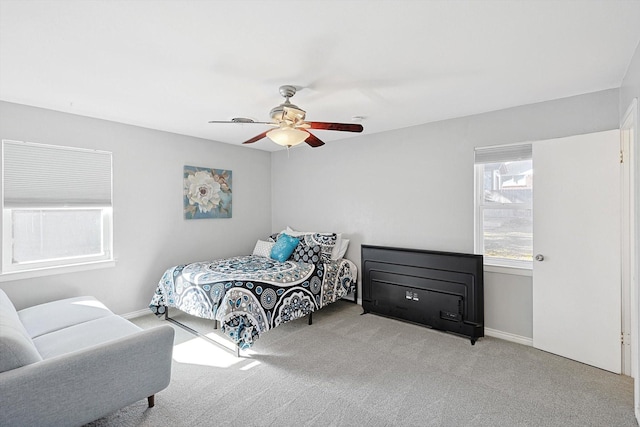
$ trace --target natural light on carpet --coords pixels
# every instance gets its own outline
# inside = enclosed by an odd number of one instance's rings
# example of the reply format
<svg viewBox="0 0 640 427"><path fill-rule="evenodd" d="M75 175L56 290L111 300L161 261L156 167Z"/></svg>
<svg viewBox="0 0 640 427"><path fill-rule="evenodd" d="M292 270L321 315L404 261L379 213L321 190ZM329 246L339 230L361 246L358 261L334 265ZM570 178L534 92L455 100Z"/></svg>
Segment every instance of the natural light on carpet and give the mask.
<svg viewBox="0 0 640 427"><path fill-rule="evenodd" d="M239 369L244 371L249 370L261 364L257 361L254 361L249 364Z"/></svg>
<svg viewBox="0 0 640 427"><path fill-rule="evenodd" d="M232 366L247 361L246 357L255 353L250 350L243 350L239 359L231 352L230 343L224 341L214 333L205 335L223 346L229 348L229 350L220 347L201 338L194 338L174 346L173 355L173 360L179 363L191 364L223 368L228 368ZM240 369L244 370L248 370L260 364L258 361L253 361Z"/></svg>

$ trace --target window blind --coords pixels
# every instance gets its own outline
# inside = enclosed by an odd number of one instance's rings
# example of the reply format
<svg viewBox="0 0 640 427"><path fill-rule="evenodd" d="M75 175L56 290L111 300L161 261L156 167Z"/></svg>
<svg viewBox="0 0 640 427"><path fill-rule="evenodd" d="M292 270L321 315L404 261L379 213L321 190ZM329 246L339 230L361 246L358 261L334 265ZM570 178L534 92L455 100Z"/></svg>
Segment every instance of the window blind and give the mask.
<svg viewBox="0 0 640 427"><path fill-rule="evenodd" d="M112 205L112 156L110 152L5 140L2 145L3 173L3 190L4 206L10 208L99 206L107 207Z"/></svg>
<svg viewBox="0 0 640 427"><path fill-rule="evenodd" d="M525 144L518 144L501 146L485 147L479 147L475 149L475 163L477 164L496 163L521 160L530 159L532 158L532 144L527 143Z"/></svg>

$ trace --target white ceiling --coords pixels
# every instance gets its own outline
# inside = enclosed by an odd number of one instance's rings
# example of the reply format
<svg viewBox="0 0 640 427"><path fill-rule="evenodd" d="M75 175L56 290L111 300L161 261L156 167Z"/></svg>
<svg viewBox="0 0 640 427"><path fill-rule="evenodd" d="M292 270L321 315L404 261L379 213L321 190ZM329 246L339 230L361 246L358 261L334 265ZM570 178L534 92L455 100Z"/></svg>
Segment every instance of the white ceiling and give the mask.
<svg viewBox="0 0 640 427"><path fill-rule="evenodd" d="M365 135L429 122L619 87L640 38L640 1L390 1L317 0L308 1L162 1L0 0L0 99L235 144L240 143L268 128L257 124L208 124L208 120L228 120L236 116L266 121L271 108L283 102L277 87L286 83L301 88L291 101L307 112L307 121L354 122L353 116L362 116ZM315 135L328 142L358 134L319 130ZM268 151L281 148L266 139L250 146Z"/></svg>

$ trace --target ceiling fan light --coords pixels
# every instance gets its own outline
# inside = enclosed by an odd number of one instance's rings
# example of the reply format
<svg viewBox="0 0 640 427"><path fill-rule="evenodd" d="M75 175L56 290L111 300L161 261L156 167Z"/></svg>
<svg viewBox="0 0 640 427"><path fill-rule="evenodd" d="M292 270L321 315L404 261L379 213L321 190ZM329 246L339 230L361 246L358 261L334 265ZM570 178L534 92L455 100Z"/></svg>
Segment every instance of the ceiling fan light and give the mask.
<svg viewBox="0 0 640 427"><path fill-rule="evenodd" d="M297 145L301 143L306 140L310 133L297 129L284 127L286 128L280 128L274 129L270 131L265 134L274 142L282 146L289 147Z"/></svg>

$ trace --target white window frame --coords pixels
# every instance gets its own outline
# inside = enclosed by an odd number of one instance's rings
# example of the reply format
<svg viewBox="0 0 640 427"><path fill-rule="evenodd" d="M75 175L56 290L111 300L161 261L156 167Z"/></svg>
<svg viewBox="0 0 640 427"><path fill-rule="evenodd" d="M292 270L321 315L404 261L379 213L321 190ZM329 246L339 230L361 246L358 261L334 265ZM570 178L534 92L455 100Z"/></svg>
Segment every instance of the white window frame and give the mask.
<svg viewBox="0 0 640 427"><path fill-rule="evenodd" d="M0 187L0 203L2 224L0 228L1 238L0 251L1 249L0 282L12 280L94 269L115 266L113 251L113 230L112 185L113 167L110 163L110 199L108 206L77 203L67 206L51 206L44 202L42 206L34 205L22 207L5 207L5 182ZM12 228L13 230L12 215L13 211L28 210L50 210L54 211L69 210L88 210L86 209L101 211L101 253L92 255L67 257L18 263L13 261ZM3 151L2 168L0 175L4 177L4 150L5 142L41 146L63 150L93 152L111 156L110 152L70 147L30 143L24 143L17 141L2 140Z"/></svg>
<svg viewBox="0 0 640 427"><path fill-rule="evenodd" d="M483 261L487 271L525 275L530 275L533 268L533 261L519 260L497 257L492 257L484 255L484 211L495 209L510 209L519 210L528 209L533 210L533 203L492 203L488 206L484 201L484 163L474 163L474 241L475 253L483 255ZM491 147L483 147L486 148L516 147L524 144L512 144L508 145Z"/></svg>

